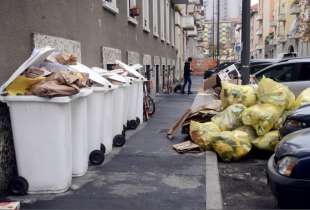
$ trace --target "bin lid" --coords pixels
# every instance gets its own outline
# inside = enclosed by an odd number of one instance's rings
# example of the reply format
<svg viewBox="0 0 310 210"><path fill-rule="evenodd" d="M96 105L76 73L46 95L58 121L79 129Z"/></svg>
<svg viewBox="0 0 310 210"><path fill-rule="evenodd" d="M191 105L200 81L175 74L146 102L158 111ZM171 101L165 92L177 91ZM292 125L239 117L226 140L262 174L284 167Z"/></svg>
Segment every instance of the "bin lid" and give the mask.
<svg viewBox="0 0 310 210"><path fill-rule="evenodd" d="M139 69L143 67L142 65L138 64L131 66L128 65L118 60L116 60L116 63L122 68L137 77L143 79L145 79L145 77L137 71Z"/></svg>
<svg viewBox="0 0 310 210"><path fill-rule="evenodd" d="M18 68L9 78L0 88L0 93L1 93L21 74L30 67L33 66L38 65L44 61L47 57L55 51L55 49L48 46L46 47L42 48L35 48L32 53L30 57L20 66Z"/></svg>
<svg viewBox="0 0 310 210"><path fill-rule="evenodd" d="M93 81L101 85L106 86L110 86L112 85L108 80L104 78L98 73L92 69L87 66L80 63L75 64L77 65L70 65L69 68L70 70L75 71L81 72L83 73L87 73L89 74L89 78Z"/></svg>

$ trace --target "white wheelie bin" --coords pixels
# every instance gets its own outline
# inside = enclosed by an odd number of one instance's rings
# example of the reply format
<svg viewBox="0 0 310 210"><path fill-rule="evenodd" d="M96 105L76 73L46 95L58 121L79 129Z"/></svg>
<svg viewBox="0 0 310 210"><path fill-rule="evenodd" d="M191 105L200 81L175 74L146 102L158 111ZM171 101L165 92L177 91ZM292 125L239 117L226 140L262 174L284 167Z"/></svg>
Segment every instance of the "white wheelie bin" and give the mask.
<svg viewBox="0 0 310 210"><path fill-rule="evenodd" d="M123 111L123 130L125 133L128 129L127 125L128 123L128 118L130 105L130 101L133 99L132 96L132 83L129 78L125 77L125 78L127 81L127 83L125 83L122 85L124 89L123 92L124 96Z"/></svg>
<svg viewBox="0 0 310 210"><path fill-rule="evenodd" d="M113 146L113 124L115 115L114 108L114 95L117 88L117 86L112 85L107 91L105 95L104 105L103 116L103 130L102 143L105 147L105 154L109 154L112 150Z"/></svg>
<svg viewBox="0 0 310 210"><path fill-rule="evenodd" d="M129 72L131 74L138 78L138 83L137 94L138 92L136 108L137 121L138 125L141 123L143 123L143 92L144 82L147 81L144 76L140 74L137 70L143 67L139 64L138 64L131 66L127 65L124 63L120 61L116 60L116 63L125 70Z"/></svg>
<svg viewBox="0 0 310 210"><path fill-rule="evenodd" d="M144 89L144 83L146 80L147 79L140 78L138 82L137 95L138 93L137 99L136 110L137 120L138 124L143 123L144 118L143 115L143 104L144 92L143 87Z"/></svg>
<svg viewBox="0 0 310 210"><path fill-rule="evenodd" d="M87 173L88 167L89 158L88 147L88 132L89 132L87 120L88 117L87 112L87 103L88 97L92 94L93 90L89 88L80 89L80 93L71 97L72 99L72 173L73 177L77 177L82 176Z"/></svg>
<svg viewBox="0 0 310 210"><path fill-rule="evenodd" d="M64 192L71 186L72 174L72 155L71 132L71 103L72 99L69 97L59 97L50 99L34 96L2 96L1 100L9 106L16 158L18 174L18 177L12 177L10 184L10 189L12 193L20 195L39 193L57 193ZM30 58L26 60L0 89L1 93L22 73L28 68L42 63L44 59L54 51L52 48L35 49Z"/></svg>
<svg viewBox="0 0 310 210"><path fill-rule="evenodd" d="M123 146L126 142L126 140L124 130L124 117L125 113L124 109L125 97L125 93L126 83L128 83L128 81L122 76L112 72L104 71L104 73L102 73L102 76L112 82L114 87L112 88L112 92L111 97L113 100L113 109L110 114L113 113L113 120L109 122L112 126L112 130L111 128L113 139L113 146L118 147L119 147ZM97 71L101 69L97 68L96 67Z"/></svg>
<svg viewBox="0 0 310 210"><path fill-rule="evenodd" d="M92 86L90 89L92 90L92 94L87 97L87 119L86 124L88 125L83 128L88 130L87 134L88 142L87 151L90 163L94 165L99 165L103 163L105 158L104 157L106 151L106 147L103 143L104 133L104 113L107 109L105 107L109 97L106 97L106 94L111 87L111 83L110 83L99 74L85 65L78 63L79 64L70 66L72 71L77 71L87 73L89 74L91 80L97 83L97 86Z"/></svg>
<svg viewBox="0 0 310 210"><path fill-rule="evenodd" d="M138 79L134 78L132 78L131 94L132 94L130 98L129 103L128 119L127 128L130 129L134 130L135 129L138 127L137 116L137 108L138 90Z"/></svg>

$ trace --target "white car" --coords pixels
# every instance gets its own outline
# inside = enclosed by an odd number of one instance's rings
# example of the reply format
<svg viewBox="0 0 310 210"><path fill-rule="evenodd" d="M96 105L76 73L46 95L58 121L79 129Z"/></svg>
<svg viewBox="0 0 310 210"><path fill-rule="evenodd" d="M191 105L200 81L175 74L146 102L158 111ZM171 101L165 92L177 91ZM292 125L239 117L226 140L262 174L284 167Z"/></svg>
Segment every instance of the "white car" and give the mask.
<svg viewBox="0 0 310 210"><path fill-rule="evenodd" d="M280 82L289 87L292 92L296 95L299 95L300 92L306 88L310 87L310 58L294 58L285 60L267 67L261 70L254 74L255 78L258 80L264 76L268 78L270 78L278 82Z"/></svg>

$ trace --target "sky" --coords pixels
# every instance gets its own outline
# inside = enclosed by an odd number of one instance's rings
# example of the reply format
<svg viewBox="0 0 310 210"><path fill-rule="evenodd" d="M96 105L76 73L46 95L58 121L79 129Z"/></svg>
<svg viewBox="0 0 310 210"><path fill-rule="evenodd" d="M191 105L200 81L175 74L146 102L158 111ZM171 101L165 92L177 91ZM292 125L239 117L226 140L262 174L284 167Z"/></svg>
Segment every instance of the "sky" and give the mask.
<svg viewBox="0 0 310 210"><path fill-rule="evenodd" d="M258 3L258 0L251 0L251 4L253 5Z"/></svg>

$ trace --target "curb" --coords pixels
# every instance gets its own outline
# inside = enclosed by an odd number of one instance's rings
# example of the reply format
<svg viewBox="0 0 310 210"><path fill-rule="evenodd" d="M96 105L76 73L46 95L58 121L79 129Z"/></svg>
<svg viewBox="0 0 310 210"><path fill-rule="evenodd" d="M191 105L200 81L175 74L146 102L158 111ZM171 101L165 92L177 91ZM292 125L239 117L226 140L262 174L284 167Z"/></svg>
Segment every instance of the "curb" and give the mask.
<svg viewBox="0 0 310 210"><path fill-rule="evenodd" d="M222 210L223 208L223 203L221 190L219 177L218 162L217 157L215 153L207 150L206 155L206 209L209 210Z"/></svg>

